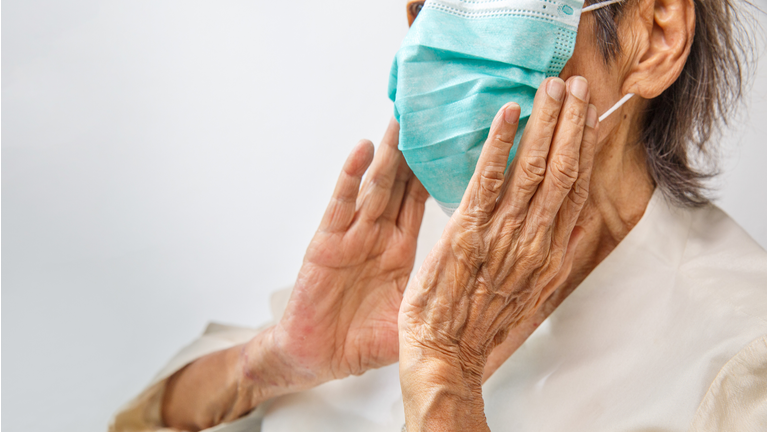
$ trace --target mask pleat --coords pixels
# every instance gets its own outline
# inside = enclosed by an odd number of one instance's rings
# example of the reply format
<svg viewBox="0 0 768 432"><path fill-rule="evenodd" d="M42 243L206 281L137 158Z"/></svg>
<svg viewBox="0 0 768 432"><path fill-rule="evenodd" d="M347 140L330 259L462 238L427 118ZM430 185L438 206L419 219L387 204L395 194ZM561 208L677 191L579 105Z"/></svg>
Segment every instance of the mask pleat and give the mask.
<svg viewBox="0 0 768 432"><path fill-rule="evenodd" d="M408 164L427 190L447 212L459 203L470 180L493 119L500 108L508 102L517 102L521 108L521 119L515 145L510 153L509 162L513 157L531 111L537 88L546 77L558 74L572 53L582 1L576 0L496 0L492 1L428 0L415 20L396 57L390 73L389 96L394 101L396 118L400 123L400 148Z"/></svg>

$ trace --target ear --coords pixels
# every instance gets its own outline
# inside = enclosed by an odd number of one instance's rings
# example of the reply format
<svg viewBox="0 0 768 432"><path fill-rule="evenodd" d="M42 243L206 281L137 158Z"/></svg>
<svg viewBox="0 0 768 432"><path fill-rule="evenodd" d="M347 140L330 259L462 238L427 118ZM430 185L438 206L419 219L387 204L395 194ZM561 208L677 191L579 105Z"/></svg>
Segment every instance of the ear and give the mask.
<svg viewBox="0 0 768 432"><path fill-rule="evenodd" d="M628 72L621 90L625 93L634 93L645 99L651 99L658 96L675 82L681 73L688 57L695 33L695 11L693 0L643 0L636 11L641 15L623 30L631 32L628 38L635 39L631 45L634 51L630 55Z"/></svg>

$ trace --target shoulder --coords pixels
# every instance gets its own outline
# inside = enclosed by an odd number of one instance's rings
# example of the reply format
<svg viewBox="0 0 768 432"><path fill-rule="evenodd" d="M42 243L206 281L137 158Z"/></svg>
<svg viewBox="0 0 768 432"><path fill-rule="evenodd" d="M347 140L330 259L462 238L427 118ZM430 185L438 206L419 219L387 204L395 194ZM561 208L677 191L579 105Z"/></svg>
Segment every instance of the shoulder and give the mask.
<svg viewBox="0 0 768 432"><path fill-rule="evenodd" d="M714 204L702 208L690 210L691 222L684 253L680 262L679 276L689 282L694 295L721 308L725 307L734 313L755 319L764 328L766 320L766 290L768 283L766 261L766 251L756 242L729 216Z"/></svg>
<svg viewBox="0 0 768 432"><path fill-rule="evenodd" d="M765 273L766 269L766 252L743 228L721 209L713 204L701 208L689 210L691 215L691 228L686 249L686 257L691 258L703 258L724 259L728 262L738 258L744 262L738 267L743 270Z"/></svg>
<svg viewBox="0 0 768 432"><path fill-rule="evenodd" d="M764 429L766 422L766 338L762 337L754 340L740 351L723 366L710 386L700 404L694 417L689 432L741 431Z"/></svg>

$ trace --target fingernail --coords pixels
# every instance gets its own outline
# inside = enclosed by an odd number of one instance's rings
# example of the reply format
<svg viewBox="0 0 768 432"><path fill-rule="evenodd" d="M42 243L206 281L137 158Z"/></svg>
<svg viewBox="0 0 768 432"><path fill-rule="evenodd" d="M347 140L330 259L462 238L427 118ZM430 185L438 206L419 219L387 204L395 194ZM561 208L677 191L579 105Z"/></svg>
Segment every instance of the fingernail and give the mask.
<svg viewBox="0 0 768 432"><path fill-rule="evenodd" d="M563 99L565 91L565 84L563 80L559 78L555 77L548 82L547 87L547 91L548 95L560 103Z"/></svg>
<svg viewBox="0 0 768 432"><path fill-rule="evenodd" d="M518 104L514 103L511 103L504 107L505 114L504 112L504 118L507 123L513 125L518 123L520 114L520 108Z"/></svg>
<svg viewBox="0 0 768 432"><path fill-rule="evenodd" d="M576 97L582 101L586 101L587 97L588 89L588 84L585 78L579 76L574 78L570 83L570 90L572 95Z"/></svg>
<svg viewBox="0 0 768 432"><path fill-rule="evenodd" d="M598 118L596 109L594 105L590 104L588 108L588 111L586 119L586 125L591 128L593 128L596 126Z"/></svg>

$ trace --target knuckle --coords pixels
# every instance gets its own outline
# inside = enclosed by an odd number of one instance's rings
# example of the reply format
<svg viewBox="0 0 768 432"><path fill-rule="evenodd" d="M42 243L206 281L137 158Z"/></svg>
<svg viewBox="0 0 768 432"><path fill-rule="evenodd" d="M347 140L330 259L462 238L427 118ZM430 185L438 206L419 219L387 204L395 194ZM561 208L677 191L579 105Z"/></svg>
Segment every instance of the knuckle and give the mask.
<svg viewBox="0 0 768 432"><path fill-rule="evenodd" d="M487 182L495 182L499 181L504 182L504 171L506 168L506 166L502 164L493 163L484 167L480 174L480 180Z"/></svg>
<svg viewBox="0 0 768 432"><path fill-rule="evenodd" d="M558 123L559 113L559 106L548 106L539 111L538 116L538 121L545 125L549 125L553 126Z"/></svg>
<svg viewBox="0 0 768 432"><path fill-rule="evenodd" d="M495 200L489 199L486 191L481 187L472 192L473 196L469 204L461 210L459 218L459 225L468 230L475 228L484 226L490 218L495 206Z"/></svg>
<svg viewBox="0 0 768 432"><path fill-rule="evenodd" d="M566 109L565 118L571 123L579 127L583 127L585 123L586 119L586 111L583 107L579 106L571 106Z"/></svg>
<svg viewBox="0 0 768 432"><path fill-rule="evenodd" d="M527 251L520 259L517 264L521 266L522 270L524 268L526 273L538 273L539 271L544 265L547 258L545 251L540 248L532 248Z"/></svg>
<svg viewBox="0 0 768 432"><path fill-rule="evenodd" d="M579 180L575 183L569 195L569 199L575 204L579 206L583 205L586 201L588 197L589 193L589 187L588 182Z"/></svg>
<svg viewBox="0 0 768 432"><path fill-rule="evenodd" d="M373 176L370 181L368 185L371 190L387 190L392 188L395 179L384 176Z"/></svg>
<svg viewBox="0 0 768 432"><path fill-rule="evenodd" d="M546 157L538 155L533 156L528 156L523 158L520 164L523 180L523 184L532 184L534 185L540 183L543 179L546 173L547 165Z"/></svg>
<svg viewBox="0 0 768 432"><path fill-rule="evenodd" d="M499 133L493 136L493 140L497 146L504 149L513 145L514 141L514 130L504 133Z"/></svg>
<svg viewBox="0 0 768 432"><path fill-rule="evenodd" d="M558 186L563 188L570 189L576 181L578 177L578 159L568 155L561 154L554 157L549 165L551 174L553 179Z"/></svg>
<svg viewBox="0 0 768 432"><path fill-rule="evenodd" d="M505 166L501 166L494 164L485 167L480 174L480 185L483 190L493 194L497 193L501 188L505 180L504 174Z"/></svg>
<svg viewBox="0 0 768 432"><path fill-rule="evenodd" d="M454 235L450 242L450 248L453 255L457 261L469 268L477 268L485 258L485 250L484 243L480 234L480 229L474 225L464 227Z"/></svg>

